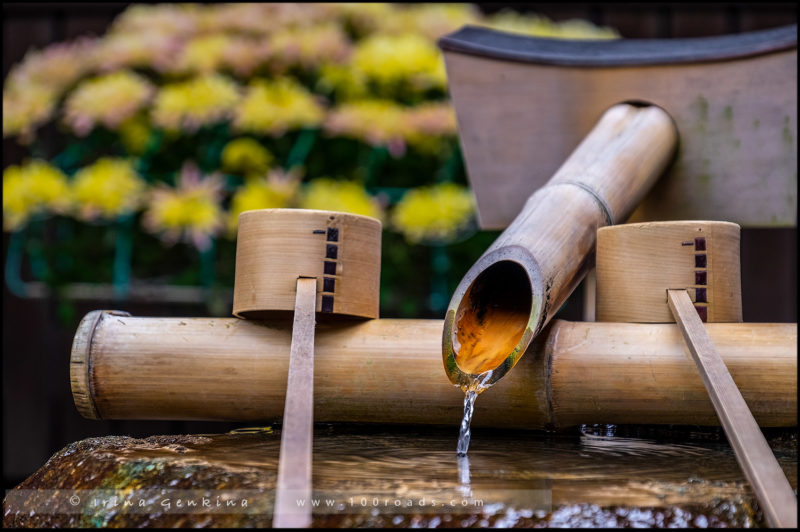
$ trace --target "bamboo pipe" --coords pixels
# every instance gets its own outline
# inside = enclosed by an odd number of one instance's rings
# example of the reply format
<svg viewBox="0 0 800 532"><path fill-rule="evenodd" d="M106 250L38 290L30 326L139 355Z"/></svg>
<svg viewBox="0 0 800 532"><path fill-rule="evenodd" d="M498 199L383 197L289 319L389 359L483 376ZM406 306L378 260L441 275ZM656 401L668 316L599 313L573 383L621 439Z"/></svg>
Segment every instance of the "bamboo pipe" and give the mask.
<svg viewBox="0 0 800 532"><path fill-rule="evenodd" d="M96 310L82 320L73 343L70 377L76 406L84 417L95 419L131 419L280 420L283 413L292 325L290 320L257 321L228 318L147 318ZM532 344L520 365L477 403L473 425L529 429L572 426L584 423L719 425L719 421L676 324L572 323L556 319ZM314 392L316 421L452 424L462 416L463 394L450 384L441 370L441 320L380 319L361 322L318 323L316 330ZM760 426L797 426L797 324L712 324L706 327Z"/></svg>
<svg viewBox="0 0 800 532"><path fill-rule="evenodd" d="M465 388L472 386L479 375L492 371L479 380L492 385L514 366L533 340L543 329L585 274L587 256L594 250L597 228L624 221L670 162L677 143L677 131L669 115L657 106L619 104L606 111L593 129L544 187L533 193L518 216L468 271L454 292L444 320L442 353L445 370L451 382Z"/></svg>

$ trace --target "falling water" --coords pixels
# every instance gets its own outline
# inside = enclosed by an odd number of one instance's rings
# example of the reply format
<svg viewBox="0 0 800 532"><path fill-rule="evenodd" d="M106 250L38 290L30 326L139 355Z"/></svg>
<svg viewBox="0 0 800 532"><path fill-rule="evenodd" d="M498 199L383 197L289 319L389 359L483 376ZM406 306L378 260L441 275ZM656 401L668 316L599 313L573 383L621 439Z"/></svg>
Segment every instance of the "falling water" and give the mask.
<svg viewBox="0 0 800 532"><path fill-rule="evenodd" d="M470 426L473 415L475 402L478 395L490 386L487 383L494 371L490 370L480 374L475 377L469 386L464 388L465 395L464 406L464 414L461 423L457 448L457 456L466 456L469 447L471 434Z"/></svg>
<svg viewBox="0 0 800 532"><path fill-rule="evenodd" d="M464 403L464 415L461 423L457 449L458 456L466 456L470 441L471 431L470 426L474 410L474 404L477 397L477 392L469 389L466 393Z"/></svg>

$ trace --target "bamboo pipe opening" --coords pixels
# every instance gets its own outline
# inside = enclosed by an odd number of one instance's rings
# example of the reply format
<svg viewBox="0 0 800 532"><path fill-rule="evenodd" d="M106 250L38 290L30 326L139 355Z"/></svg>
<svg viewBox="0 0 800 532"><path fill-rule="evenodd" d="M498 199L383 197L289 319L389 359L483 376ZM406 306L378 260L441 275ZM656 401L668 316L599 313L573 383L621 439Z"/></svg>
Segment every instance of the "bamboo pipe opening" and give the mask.
<svg viewBox="0 0 800 532"><path fill-rule="evenodd" d="M456 364L463 372L478 375L497 368L519 344L528 325L532 310L532 292L530 280L524 267L516 262L506 260L495 263L479 274L467 290L458 307L452 333L452 341Z"/></svg>

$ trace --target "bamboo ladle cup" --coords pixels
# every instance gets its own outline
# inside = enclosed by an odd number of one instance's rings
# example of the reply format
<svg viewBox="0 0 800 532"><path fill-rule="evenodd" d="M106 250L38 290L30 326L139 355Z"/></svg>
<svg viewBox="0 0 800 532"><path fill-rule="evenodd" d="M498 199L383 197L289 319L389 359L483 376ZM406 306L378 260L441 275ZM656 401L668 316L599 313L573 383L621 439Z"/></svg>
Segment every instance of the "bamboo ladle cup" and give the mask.
<svg viewBox="0 0 800 532"><path fill-rule="evenodd" d="M287 209L268 209L242 212L239 217L237 244L233 312L237 317L260 319L293 311L294 315L282 429L273 523L273 527L308 527L311 523L311 477L314 403L313 392L315 314L323 318L340 315L371 318L378 318L381 236L381 223L373 218L337 212ZM303 500L307 503L299 506L297 500Z"/></svg>
<svg viewBox="0 0 800 532"><path fill-rule="evenodd" d="M597 233L597 321L634 322L676 322L683 336L735 455L756 496L770 526L797 528L797 499L744 399L702 322L742 322L739 252L740 226L729 222L689 221L632 224L600 228Z"/></svg>

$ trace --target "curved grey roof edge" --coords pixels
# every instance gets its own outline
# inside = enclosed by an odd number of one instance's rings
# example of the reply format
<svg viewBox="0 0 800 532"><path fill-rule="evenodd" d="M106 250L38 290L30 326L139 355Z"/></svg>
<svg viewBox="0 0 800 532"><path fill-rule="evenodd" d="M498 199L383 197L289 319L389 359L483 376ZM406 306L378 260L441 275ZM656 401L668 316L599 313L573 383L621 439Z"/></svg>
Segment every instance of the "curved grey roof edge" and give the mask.
<svg viewBox="0 0 800 532"><path fill-rule="evenodd" d="M576 40L542 38L504 32L478 26L468 25L438 40L440 49L502 60L550 65L596 67L693 63L730 60L780 51L797 47L797 24L753 32L698 38L658 39Z"/></svg>

